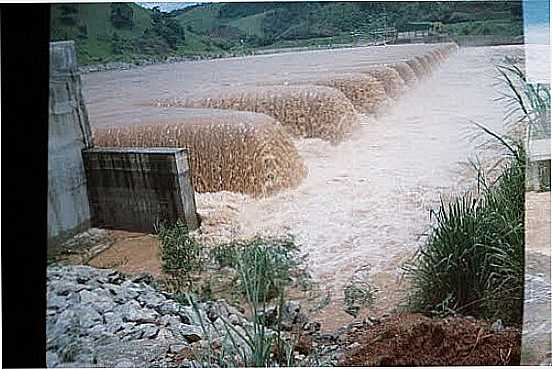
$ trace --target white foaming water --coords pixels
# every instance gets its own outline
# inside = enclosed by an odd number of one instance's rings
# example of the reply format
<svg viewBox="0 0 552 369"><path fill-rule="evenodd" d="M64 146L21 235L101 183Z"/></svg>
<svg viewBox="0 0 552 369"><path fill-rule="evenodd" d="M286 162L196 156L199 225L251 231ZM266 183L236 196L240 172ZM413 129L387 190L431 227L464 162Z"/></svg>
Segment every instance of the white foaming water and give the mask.
<svg viewBox="0 0 552 369"><path fill-rule="evenodd" d="M494 100L500 96L497 85L495 65L503 62L503 57L518 51L519 47L493 47L461 49L435 72L430 79L422 82L401 98L391 111L376 119L366 116L363 123L351 139L336 146L317 140L300 140L297 144L309 170L309 175L298 188L277 194L269 198L253 200L249 199L235 205L239 207L238 224L244 235L292 233L296 236L304 251L309 254L309 266L315 279L331 289L336 298L342 297L342 289L356 269L369 264L373 273L389 273L393 278L398 274L400 261L414 254L423 240L421 236L429 227L429 210L438 206L440 198L465 189L467 181L460 171L460 163L474 156L477 151L476 144L466 138L466 134L473 126L471 121L477 121L498 132L503 131L504 104ZM376 281L380 290L379 296L384 298L385 293Z"/></svg>
<svg viewBox="0 0 552 369"><path fill-rule="evenodd" d="M467 182L459 164L477 153L476 144L465 138L472 121L476 121L500 132L505 111L503 103L493 100L500 96L495 65L503 64L505 55L519 55L523 48L518 46L461 49L440 67L435 69L431 78L418 84L387 112L379 117L364 116L361 125L350 139L336 146L319 140L298 140L297 146L307 165L309 174L298 188L282 192L265 199L255 199L230 193L202 194L197 197L198 210L204 217L204 242L219 242L228 238L264 234L280 235L287 232L294 234L309 257L309 266L314 277L332 290L334 298L341 299L343 287L358 269L368 264L376 286L381 291L376 295L375 306L381 305L396 287L395 279L401 262L413 255L424 239L421 235L429 229L429 209L438 207L440 197L466 189ZM280 70L280 76L287 76L288 69L296 75L306 68L313 72L333 67L353 66L360 61L393 61L422 52L431 46L412 45L408 47L375 48L313 53L284 55L238 60L183 63L148 67L141 70L92 74L85 76L85 90L92 124L98 126L113 120L113 115L137 110L135 104L187 88L191 91L204 85L253 83L270 80Z"/></svg>

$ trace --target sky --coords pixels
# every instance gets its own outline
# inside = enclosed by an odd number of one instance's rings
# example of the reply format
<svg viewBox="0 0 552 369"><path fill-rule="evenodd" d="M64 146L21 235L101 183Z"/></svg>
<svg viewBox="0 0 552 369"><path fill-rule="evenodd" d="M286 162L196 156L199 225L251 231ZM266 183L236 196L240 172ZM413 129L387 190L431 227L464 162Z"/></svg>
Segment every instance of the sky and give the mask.
<svg viewBox="0 0 552 369"><path fill-rule="evenodd" d="M156 6L159 6L159 9L164 12L168 12L179 9L185 8L185 7L197 4L196 2L137 2L137 4L150 9Z"/></svg>
<svg viewBox="0 0 552 369"><path fill-rule="evenodd" d="M550 19L550 4L549 0L523 0L524 21L531 24L536 24L549 23Z"/></svg>
<svg viewBox="0 0 552 369"><path fill-rule="evenodd" d="M549 0L523 0L523 8L525 31L525 42L531 44L550 44L550 4Z"/></svg>
<svg viewBox="0 0 552 369"><path fill-rule="evenodd" d="M550 84L550 5L549 0L523 0L525 49L526 63L525 61L526 76L529 83L541 83Z"/></svg>

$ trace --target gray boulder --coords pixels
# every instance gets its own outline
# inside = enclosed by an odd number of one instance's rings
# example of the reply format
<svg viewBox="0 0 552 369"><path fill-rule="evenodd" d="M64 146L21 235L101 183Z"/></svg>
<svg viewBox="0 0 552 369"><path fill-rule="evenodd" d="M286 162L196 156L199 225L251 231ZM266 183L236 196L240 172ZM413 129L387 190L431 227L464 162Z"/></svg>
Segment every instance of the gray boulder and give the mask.
<svg viewBox="0 0 552 369"><path fill-rule="evenodd" d="M140 322L153 321L158 318L159 314L155 310L147 308L142 308L138 302L134 300L130 300L124 304L116 307L116 311L120 313L124 321L133 322Z"/></svg>

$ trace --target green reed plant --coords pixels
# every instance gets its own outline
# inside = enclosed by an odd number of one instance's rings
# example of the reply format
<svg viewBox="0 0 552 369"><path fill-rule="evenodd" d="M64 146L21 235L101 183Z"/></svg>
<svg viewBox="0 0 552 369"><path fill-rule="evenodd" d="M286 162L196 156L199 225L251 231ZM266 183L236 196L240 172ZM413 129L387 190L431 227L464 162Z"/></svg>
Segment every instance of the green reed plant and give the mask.
<svg viewBox="0 0 552 369"><path fill-rule="evenodd" d="M449 313L453 312L488 319L500 318L508 323L521 323L522 314L524 262L524 200L525 178L525 156L523 146L515 146L516 155L512 157L501 175L492 184L485 181L478 191L454 198L450 203L441 202L440 207L431 213L435 223L426 243L419 251L414 261L405 267L413 288L410 298L413 307L428 312Z"/></svg>
<svg viewBox="0 0 552 369"><path fill-rule="evenodd" d="M249 285L252 281L258 284L260 298L269 300L279 295L280 290L291 282L291 271L299 265L298 248L293 237L289 235L284 237L255 237L249 240L236 240L230 243L217 246L210 251L209 257L217 262L220 267L230 267L236 269L239 275L239 288L242 294L247 297L253 287ZM252 275L256 276L253 278L244 278Z"/></svg>
<svg viewBox="0 0 552 369"><path fill-rule="evenodd" d="M497 67L500 77L500 81L507 86L508 92L503 94L498 100L504 101L508 110L506 116L506 120L511 120L510 124L516 125L520 123L525 123L529 126L528 134L543 137L550 137L550 111L551 97L549 84L535 83L529 83L524 72L518 67L514 65L506 65Z"/></svg>
<svg viewBox="0 0 552 369"><path fill-rule="evenodd" d="M431 213L435 222L427 241L420 249L413 262L405 267L413 286L410 302L415 309L444 314L457 313L490 319L500 318L508 323L521 324L522 317L524 274L524 226L526 150L518 128L528 126L527 134L550 135L550 86L528 83L523 71L513 64L498 67L502 82L506 84L509 92L499 98L507 103L506 125L512 135L500 135L480 124L475 123L479 130L503 147L505 155L496 162L493 169L500 167L502 171L494 180L489 179L478 162L472 162L478 173L476 190L454 199Z"/></svg>
<svg viewBox="0 0 552 369"><path fill-rule="evenodd" d="M293 349L294 343L283 338L281 332L281 315L287 281L291 259L290 251L296 248L294 244L290 239L269 239L255 238L254 240L233 245L235 252L231 258L232 264L238 271L240 280L240 285L246 298L246 303L252 324L241 331L220 316L224 324L224 340L221 351L213 352L209 329L205 323L201 323L204 334L208 339L207 352L197 360L210 366L231 367L243 366L266 367L293 364ZM266 320L269 302L274 297L278 298L277 318L275 331L268 328ZM190 297L190 303L194 308L197 316L201 319L201 315L195 301ZM274 352L283 353L284 358L275 357ZM223 263L228 262L228 253L224 253Z"/></svg>

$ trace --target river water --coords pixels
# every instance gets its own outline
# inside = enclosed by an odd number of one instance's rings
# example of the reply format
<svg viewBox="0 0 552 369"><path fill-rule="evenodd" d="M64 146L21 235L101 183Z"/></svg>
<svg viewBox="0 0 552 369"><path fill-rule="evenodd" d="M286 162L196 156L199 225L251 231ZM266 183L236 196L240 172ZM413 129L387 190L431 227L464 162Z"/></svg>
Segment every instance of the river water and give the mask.
<svg viewBox="0 0 552 369"><path fill-rule="evenodd" d="M463 191L472 183L463 163L478 153L477 143L467 139L474 130L472 121L479 122L498 132L503 132L504 103L496 100L500 96L495 65L503 64L505 56L520 55L520 46L461 48L432 73L430 78L421 82L400 98L390 110L376 117L363 114L361 126L349 140L335 146L319 140L296 140L297 147L310 172L300 186L263 199L252 199L244 195L228 193L197 194L198 211L204 216L203 237L219 240L261 234L279 235L289 233L295 235L303 252L308 254L308 265L312 275L331 296L332 301L323 316L338 323L348 320L342 313L343 289L359 269L370 271L362 274L376 290L374 303L369 309L370 314L377 315L391 310L405 294L406 287L400 283L402 263L409 260L423 242L430 224L429 210L438 206L441 197ZM107 97L92 108L92 120L95 111L103 111Z"/></svg>
<svg viewBox="0 0 552 369"><path fill-rule="evenodd" d="M461 49L432 74L429 80L423 81L402 97L392 109L378 117L363 116L361 126L350 140L336 146L317 140L300 140L296 142L309 170L309 175L299 187L264 199L251 199L233 194L212 194L198 197L198 204L217 202L232 209L234 224L234 236L290 233L296 236L304 252L308 254L308 264L315 279L331 293L333 302L323 316L335 321L343 299L343 289L358 269L369 268L368 281L377 289L374 304L369 310L370 315L381 314L394 307L405 292L400 283L402 263L409 260L423 241L430 223L429 211L439 205L441 196L462 192L472 184L472 174L464 169L467 159L486 155L478 147L482 140L471 140L475 130L472 121L481 123L497 132L503 132L504 102L496 101L502 89L497 83L496 65L504 63L504 56L518 55L521 48L512 46Z"/></svg>

